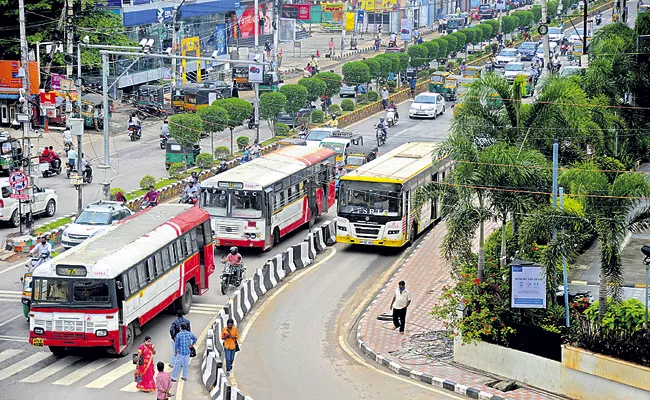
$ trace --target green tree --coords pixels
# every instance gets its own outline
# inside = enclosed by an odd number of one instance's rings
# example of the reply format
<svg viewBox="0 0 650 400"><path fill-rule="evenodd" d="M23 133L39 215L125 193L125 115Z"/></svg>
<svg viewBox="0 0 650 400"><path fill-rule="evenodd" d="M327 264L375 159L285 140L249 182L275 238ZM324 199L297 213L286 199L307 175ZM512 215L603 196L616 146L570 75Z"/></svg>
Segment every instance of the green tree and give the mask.
<svg viewBox="0 0 650 400"><path fill-rule="evenodd" d="M445 36L445 38L444 38L448 43L448 49L449 53L455 52L459 51L458 50L459 45L458 38L452 34Z"/></svg>
<svg viewBox="0 0 650 400"><path fill-rule="evenodd" d="M190 149L199 142L202 130L203 131L201 118L197 115L193 114L176 114L169 117L169 126L170 136L178 142L184 149ZM183 165L187 168L187 159L184 159Z"/></svg>
<svg viewBox="0 0 650 400"><path fill-rule="evenodd" d="M484 33L485 31L478 25L474 27L469 29L469 31L474 33L474 37L471 43L473 44L477 44L483 41L484 41ZM488 39L485 40L489 40L489 36L488 35ZM484 27L486 27L485 24Z"/></svg>
<svg viewBox="0 0 650 400"><path fill-rule="evenodd" d="M287 102L287 98L283 93L277 92L268 92L260 95L260 117L266 121L274 136L276 133L276 121L279 116L284 110ZM323 86L326 83L319 81ZM311 80L316 78L307 78Z"/></svg>
<svg viewBox="0 0 650 400"><path fill-rule="evenodd" d="M533 20L535 23L539 23L540 20L541 22L542 14L542 10L541 5L534 5L531 10L531 11L533 15Z"/></svg>
<svg viewBox="0 0 650 400"><path fill-rule="evenodd" d="M344 64L342 68L342 72L344 79L345 83L349 85L356 85L368 82L370 79L370 72L369 68L365 63L358 61L352 61Z"/></svg>
<svg viewBox="0 0 650 400"><path fill-rule="evenodd" d="M552 0L547 2L547 15L551 17L551 18L555 18L556 17L559 4L560 3L556 0Z"/></svg>
<svg viewBox="0 0 650 400"><path fill-rule="evenodd" d="M211 139L211 150L210 154L214 154L214 133L224 131L228 125L229 116L227 111L223 108L215 104L211 105L211 106L199 108L196 114L201 118L203 129L204 131L209 132Z"/></svg>
<svg viewBox="0 0 650 400"><path fill-rule="evenodd" d="M196 161L196 165L199 169L204 170L212 168L214 165L214 158L211 154L205 153L201 153L197 156Z"/></svg>
<svg viewBox="0 0 650 400"><path fill-rule="evenodd" d="M409 62L410 66L416 68L421 67L427 64L429 59L428 56L428 50L426 46L421 44L417 45L409 46L407 50L409 56L411 57Z"/></svg>
<svg viewBox="0 0 650 400"><path fill-rule="evenodd" d="M284 84L280 89L280 93L284 95L286 99L285 111L290 114L295 114L306 105L307 100L308 96L308 92L306 88L300 85L294 84Z"/></svg>
<svg viewBox="0 0 650 400"><path fill-rule="evenodd" d="M508 34L512 33L517 26L518 22L518 18L511 16L503 16L502 19L502 26L503 32L504 34Z"/></svg>
<svg viewBox="0 0 650 400"><path fill-rule="evenodd" d="M433 40L436 40L439 46L439 59L446 59L451 51L449 43L446 37L441 37Z"/></svg>
<svg viewBox="0 0 650 400"><path fill-rule="evenodd" d="M469 32L469 29L464 32L458 31L451 34L451 36L456 38L457 40L456 50L459 51L464 50L466 44L470 42L473 37L473 33Z"/></svg>
<svg viewBox="0 0 650 400"><path fill-rule="evenodd" d="M154 176L150 175L146 175L140 180L139 184L140 188L144 189L148 189L150 186L154 186L156 182L156 180Z"/></svg>
<svg viewBox="0 0 650 400"><path fill-rule="evenodd" d="M373 58L378 61L380 65L379 73L377 78L379 79L383 79L383 80L387 79L391 71L391 68L392 62L390 58L388 58L386 54L382 54L375 57Z"/></svg>
<svg viewBox="0 0 650 400"><path fill-rule="evenodd" d="M489 41L492 37L496 36L496 32L493 30L493 26L487 23L482 23L478 25L478 28L482 30L482 41Z"/></svg>
<svg viewBox="0 0 650 400"><path fill-rule="evenodd" d="M321 72L314 75L314 77L323 81L327 86L326 94L328 97L332 97L339 93L341 86L342 77L336 73L328 72Z"/></svg>
<svg viewBox="0 0 650 400"><path fill-rule="evenodd" d="M313 102L317 101L327 90L327 85L321 80L317 78L301 78L298 82L299 85L304 86L307 90L308 95L307 98L308 101Z"/></svg>
<svg viewBox="0 0 650 400"><path fill-rule="evenodd" d="M370 82L373 78L377 78L379 75L380 70L381 66L379 61L373 58L369 58L371 59L366 59L361 61L364 63L368 66L370 75Z"/></svg>
<svg viewBox="0 0 650 400"><path fill-rule="evenodd" d="M397 74L401 71L402 62L401 64L401 59L399 55L394 53L387 53L389 54L384 54L383 57L385 57L391 61L390 72L394 72L392 73Z"/></svg>
<svg viewBox="0 0 650 400"><path fill-rule="evenodd" d="M248 101L238 98L227 98L218 100L212 104L227 110L226 111L229 115L227 126L230 131L230 146L231 154L234 154L234 128L243 125L244 121L253 113L253 105Z"/></svg>
<svg viewBox="0 0 650 400"><path fill-rule="evenodd" d="M427 41L422 44L427 48L428 52L428 56L429 60L438 60L440 57L440 48L439 43L434 40L430 40L432 41Z"/></svg>

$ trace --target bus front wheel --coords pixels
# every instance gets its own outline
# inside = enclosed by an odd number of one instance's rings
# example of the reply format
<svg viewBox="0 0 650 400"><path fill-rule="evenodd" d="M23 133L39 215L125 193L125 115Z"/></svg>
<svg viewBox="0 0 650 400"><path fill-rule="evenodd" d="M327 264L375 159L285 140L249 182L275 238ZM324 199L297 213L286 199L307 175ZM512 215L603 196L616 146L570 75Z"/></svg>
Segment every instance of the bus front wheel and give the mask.
<svg viewBox="0 0 650 400"><path fill-rule="evenodd" d="M126 347L120 352L120 356L124 357L129 355L130 353L131 348L134 342L135 334L134 328L132 324L129 324L126 329Z"/></svg>
<svg viewBox="0 0 650 400"><path fill-rule="evenodd" d="M65 349L65 347L57 346L49 346L49 349L54 356L58 358L62 358L66 356L67 355Z"/></svg>
<svg viewBox="0 0 650 400"><path fill-rule="evenodd" d="M180 310L185 314L189 313L191 309L193 297L191 284L188 281L185 286L185 290L183 294L180 298L176 300L176 304L175 309Z"/></svg>

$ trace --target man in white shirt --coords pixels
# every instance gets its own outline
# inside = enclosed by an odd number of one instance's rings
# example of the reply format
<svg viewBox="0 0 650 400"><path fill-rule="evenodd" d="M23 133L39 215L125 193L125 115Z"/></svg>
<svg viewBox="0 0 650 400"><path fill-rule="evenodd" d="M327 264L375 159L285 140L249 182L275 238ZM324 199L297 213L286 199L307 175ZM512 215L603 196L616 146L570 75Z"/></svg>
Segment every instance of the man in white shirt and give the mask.
<svg viewBox="0 0 650 400"><path fill-rule="evenodd" d="M406 290L404 281L400 281L396 290L390 306L392 310L393 317L393 321L395 328L395 330L399 329L400 333L404 335L405 326L405 322L407 309L411 302L410 292Z"/></svg>
<svg viewBox="0 0 650 400"><path fill-rule="evenodd" d="M32 248L29 253L31 257L37 254L39 258L42 254L46 254L51 255L52 251L52 246L51 244L47 242L47 238L44 234L40 239L40 242Z"/></svg>

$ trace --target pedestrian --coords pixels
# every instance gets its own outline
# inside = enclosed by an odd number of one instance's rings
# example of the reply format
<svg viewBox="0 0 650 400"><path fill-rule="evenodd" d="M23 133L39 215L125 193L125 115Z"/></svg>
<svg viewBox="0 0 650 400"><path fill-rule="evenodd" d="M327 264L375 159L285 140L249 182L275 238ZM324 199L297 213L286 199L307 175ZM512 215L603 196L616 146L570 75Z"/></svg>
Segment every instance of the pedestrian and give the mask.
<svg viewBox="0 0 650 400"><path fill-rule="evenodd" d="M231 92L231 97L235 98L239 98L239 90L237 82L233 82L233 84Z"/></svg>
<svg viewBox="0 0 650 400"><path fill-rule="evenodd" d="M382 101L382 105L384 109L386 109L388 105L389 92L388 91L386 87L383 87L381 94Z"/></svg>
<svg viewBox="0 0 650 400"><path fill-rule="evenodd" d="M152 392L156 391L156 386L154 378L153 357L156 353L154 344L153 344L150 336L145 336L143 343L138 348L136 370L135 374L137 383L136 388L141 391L146 392Z"/></svg>
<svg viewBox="0 0 650 400"><path fill-rule="evenodd" d="M187 330L191 332L191 326L190 321L185 318L182 310L178 310L176 313L177 317L172 323L170 327L170 334L172 342L172 348L171 357L169 365L170 368L173 368L175 364L175 352L174 345L176 337L181 330L181 324L186 324Z"/></svg>
<svg viewBox="0 0 650 400"><path fill-rule="evenodd" d="M164 362L160 361L156 364L158 373L155 379L156 388L157 396L157 400L165 400L170 398L174 395L170 393L172 388L173 384L169 373L164 371Z"/></svg>
<svg viewBox="0 0 650 400"><path fill-rule="evenodd" d="M328 43L329 52L329 56L331 57L335 55L335 43L333 39L334 38L330 38L329 45Z"/></svg>
<svg viewBox="0 0 650 400"><path fill-rule="evenodd" d="M396 290L390 306L392 310L394 328L395 330L399 329L400 333L404 334L406 315L407 309L411 302L410 292L406 290L404 281L400 281Z"/></svg>
<svg viewBox="0 0 650 400"><path fill-rule="evenodd" d="M223 341L223 345L225 353L226 365L226 374L229 376L231 372L235 357L235 353L239 350L238 339L238 331L234 324L233 319L228 319L226 327L222 329L221 337Z"/></svg>
<svg viewBox="0 0 650 400"><path fill-rule="evenodd" d="M176 336L174 347L176 358L174 368L172 372L172 382L177 382L182 367L182 379L186 382L189 368L189 360L193 349L198 339L188 330L188 326L184 323L180 324L181 331Z"/></svg>
<svg viewBox="0 0 650 400"><path fill-rule="evenodd" d="M414 98L415 96L415 92L417 80L416 77L411 77L409 81L410 87L411 97Z"/></svg>

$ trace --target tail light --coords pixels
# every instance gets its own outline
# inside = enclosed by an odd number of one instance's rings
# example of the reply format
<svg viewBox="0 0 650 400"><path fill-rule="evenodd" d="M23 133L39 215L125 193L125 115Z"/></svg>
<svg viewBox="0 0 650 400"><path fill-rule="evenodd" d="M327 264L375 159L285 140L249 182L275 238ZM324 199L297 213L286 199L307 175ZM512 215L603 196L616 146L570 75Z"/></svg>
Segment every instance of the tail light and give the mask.
<svg viewBox="0 0 650 400"><path fill-rule="evenodd" d="M0 199L0 208L4 208L5 207L4 202L5 201Z"/></svg>

